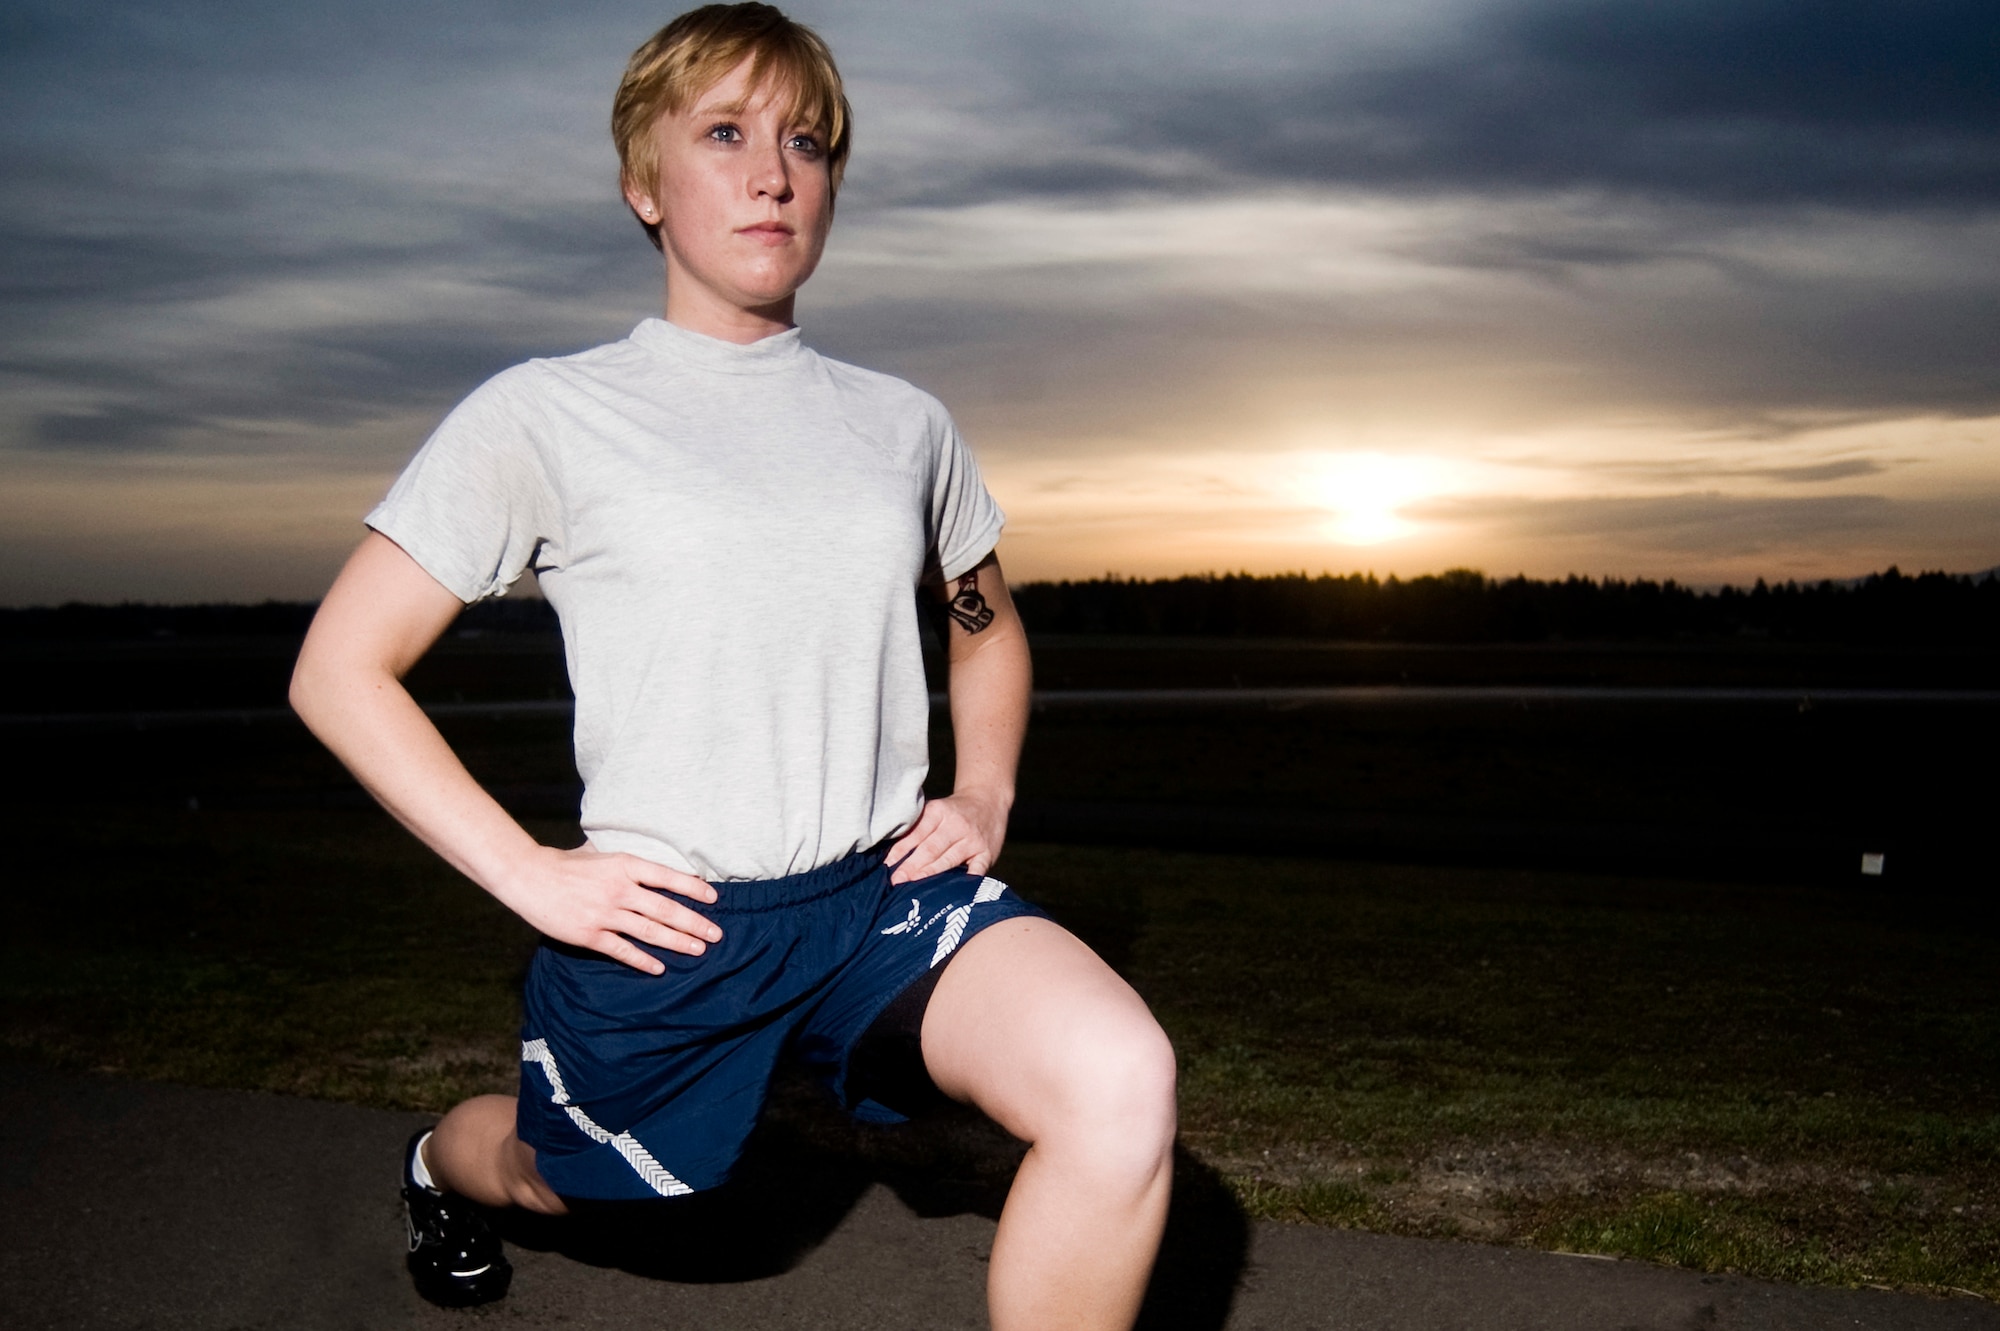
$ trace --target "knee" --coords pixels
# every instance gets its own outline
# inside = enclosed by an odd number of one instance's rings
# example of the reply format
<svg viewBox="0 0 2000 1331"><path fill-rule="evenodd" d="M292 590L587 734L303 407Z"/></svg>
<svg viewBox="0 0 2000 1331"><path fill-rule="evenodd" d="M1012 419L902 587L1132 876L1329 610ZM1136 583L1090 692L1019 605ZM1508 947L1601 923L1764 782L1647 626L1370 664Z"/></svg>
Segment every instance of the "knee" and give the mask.
<svg viewBox="0 0 2000 1331"><path fill-rule="evenodd" d="M1103 1164L1129 1167L1149 1173L1170 1156L1177 1128L1176 1063L1171 1043L1147 1013L1142 1020L1125 1021L1082 1044L1072 1060L1065 1094L1056 1099L1062 1122L1050 1124L1053 1133L1074 1140Z"/></svg>
<svg viewBox="0 0 2000 1331"><path fill-rule="evenodd" d="M560 1216L568 1214L568 1208L556 1194L538 1177L531 1179L519 1179L510 1181L508 1188L509 1200L511 1205L548 1216Z"/></svg>
<svg viewBox="0 0 2000 1331"><path fill-rule="evenodd" d="M1132 1034L1116 1065L1123 1090L1121 1101L1121 1119L1150 1146L1164 1152L1170 1151L1177 1129L1177 1065L1174 1051L1165 1033L1149 1016L1142 1028Z"/></svg>
<svg viewBox="0 0 2000 1331"><path fill-rule="evenodd" d="M567 1215L568 1209L560 1197L540 1175L533 1150L515 1138L511 1138L503 1149L506 1156L506 1176L504 1185L511 1205L549 1216Z"/></svg>

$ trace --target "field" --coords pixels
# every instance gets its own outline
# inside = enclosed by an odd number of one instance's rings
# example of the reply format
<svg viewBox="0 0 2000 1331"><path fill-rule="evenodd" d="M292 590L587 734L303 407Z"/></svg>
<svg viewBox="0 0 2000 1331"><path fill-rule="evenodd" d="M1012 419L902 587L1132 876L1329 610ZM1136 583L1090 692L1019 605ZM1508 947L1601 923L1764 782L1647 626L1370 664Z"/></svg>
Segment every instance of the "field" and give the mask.
<svg viewBox="0 0 2000 1331"><path fill-rule="evenodd" d="M1992 788L1967 784L1949 754L1991 752L1996 709L1700 706L1689 710L1593 706L1263 710L1055 709L1040 719L1024 771L1024 830L1060 828L1071 844L1019 840L1000 872L1099 948L1152 1002L1182 1055L1185 1187L1249 1215L1609 1253L1794 1279L2000 1294L2000 982L1991 961L1999 928L1979 830ZM134 1075L424 1108L513 1083L517 980L534 939L370 809L292 726L262 721L208 727L12 727L8 928L0 946L0 1039L10 1056ZM1081 643L1040 661L1045 683L1328 682L1328 671L1495 675L1688 676L1686 661L1571 651L1501 661L1439 653L1146 655ZM963 1119L886 1132L849 1126L788 1081L772 1127L827 1162L903 1179L919 1166L960 1186L938 1205L992 1206L1014 1148ZM464 719L450 729L477 772L557 841L577 835L560 813L572 786L559 721ZM486 645L441 662L429 688L464 697L529 694L547 660ZM1809 663L1763 652L1710 666L1808 692L1844 671L1887 683L1908 661ZM165 668L133 673L134 707L174 700ZM1890 873L1861 878L1858 851L1888 846Z"/></svg>

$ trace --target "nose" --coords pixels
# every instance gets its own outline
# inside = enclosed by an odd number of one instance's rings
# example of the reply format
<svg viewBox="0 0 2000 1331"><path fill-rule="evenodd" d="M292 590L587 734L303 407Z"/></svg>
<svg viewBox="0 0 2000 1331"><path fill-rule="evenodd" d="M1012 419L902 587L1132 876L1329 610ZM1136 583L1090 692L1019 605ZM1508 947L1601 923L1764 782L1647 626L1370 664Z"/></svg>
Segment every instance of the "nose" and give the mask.
<svg viewBox="0 0 2000 1331"><path fill-rule="evenodd" d="M750 192L754 198L768 198L780 203L788 201L792 195L788 167L781 144L773 144L766 151L759 153L753 163L748 183Z"/></svg>

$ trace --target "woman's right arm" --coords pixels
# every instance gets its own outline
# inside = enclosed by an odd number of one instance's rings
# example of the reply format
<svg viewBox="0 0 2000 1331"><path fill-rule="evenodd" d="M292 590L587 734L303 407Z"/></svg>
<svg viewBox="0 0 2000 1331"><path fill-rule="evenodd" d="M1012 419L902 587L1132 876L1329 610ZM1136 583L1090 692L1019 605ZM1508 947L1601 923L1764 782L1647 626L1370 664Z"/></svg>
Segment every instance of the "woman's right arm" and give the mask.
<svg viewBox="0 0 2000 1331"><path fill-rule="evenodd" d="M544 934L656 974L665 967L629 939L696 956L722 935L713 923L650 888L662 888L701 902L714 902L715 890L699 878L639 858L589 850L562 851L539 844L476 782L402 684L403 677L463 609L458 599L390 539L371 531L347 562L313 619L292 678L289 700L304 722L388 811L447 861Z"/></svg>

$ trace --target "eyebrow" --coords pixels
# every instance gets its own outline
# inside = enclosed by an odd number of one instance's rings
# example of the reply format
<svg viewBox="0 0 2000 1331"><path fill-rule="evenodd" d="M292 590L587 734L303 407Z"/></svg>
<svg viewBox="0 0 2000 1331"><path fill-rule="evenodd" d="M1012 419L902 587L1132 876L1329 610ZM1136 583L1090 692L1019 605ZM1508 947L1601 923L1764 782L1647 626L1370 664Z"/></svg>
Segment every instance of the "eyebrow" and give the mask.
<svg viewBox="0 0 2000 1331"><path fill-rule="evenodd" d="M688 114L689 120L703 120L721 117L739 117L747 112L751 103L750 98L739 98L727 102L709 103L698 103ZM794 128L803 128L815 133L826 133L823 124L802 119Z"/></svg>
<svg viewBox="0 0 2000 1331"><path fill-rule="evenodd" d="M712 116L739 116L746 112L749 106L749 100L740 98L726 103L704 103L697 106L693 113L693 118L704 118Z"/></svg>

